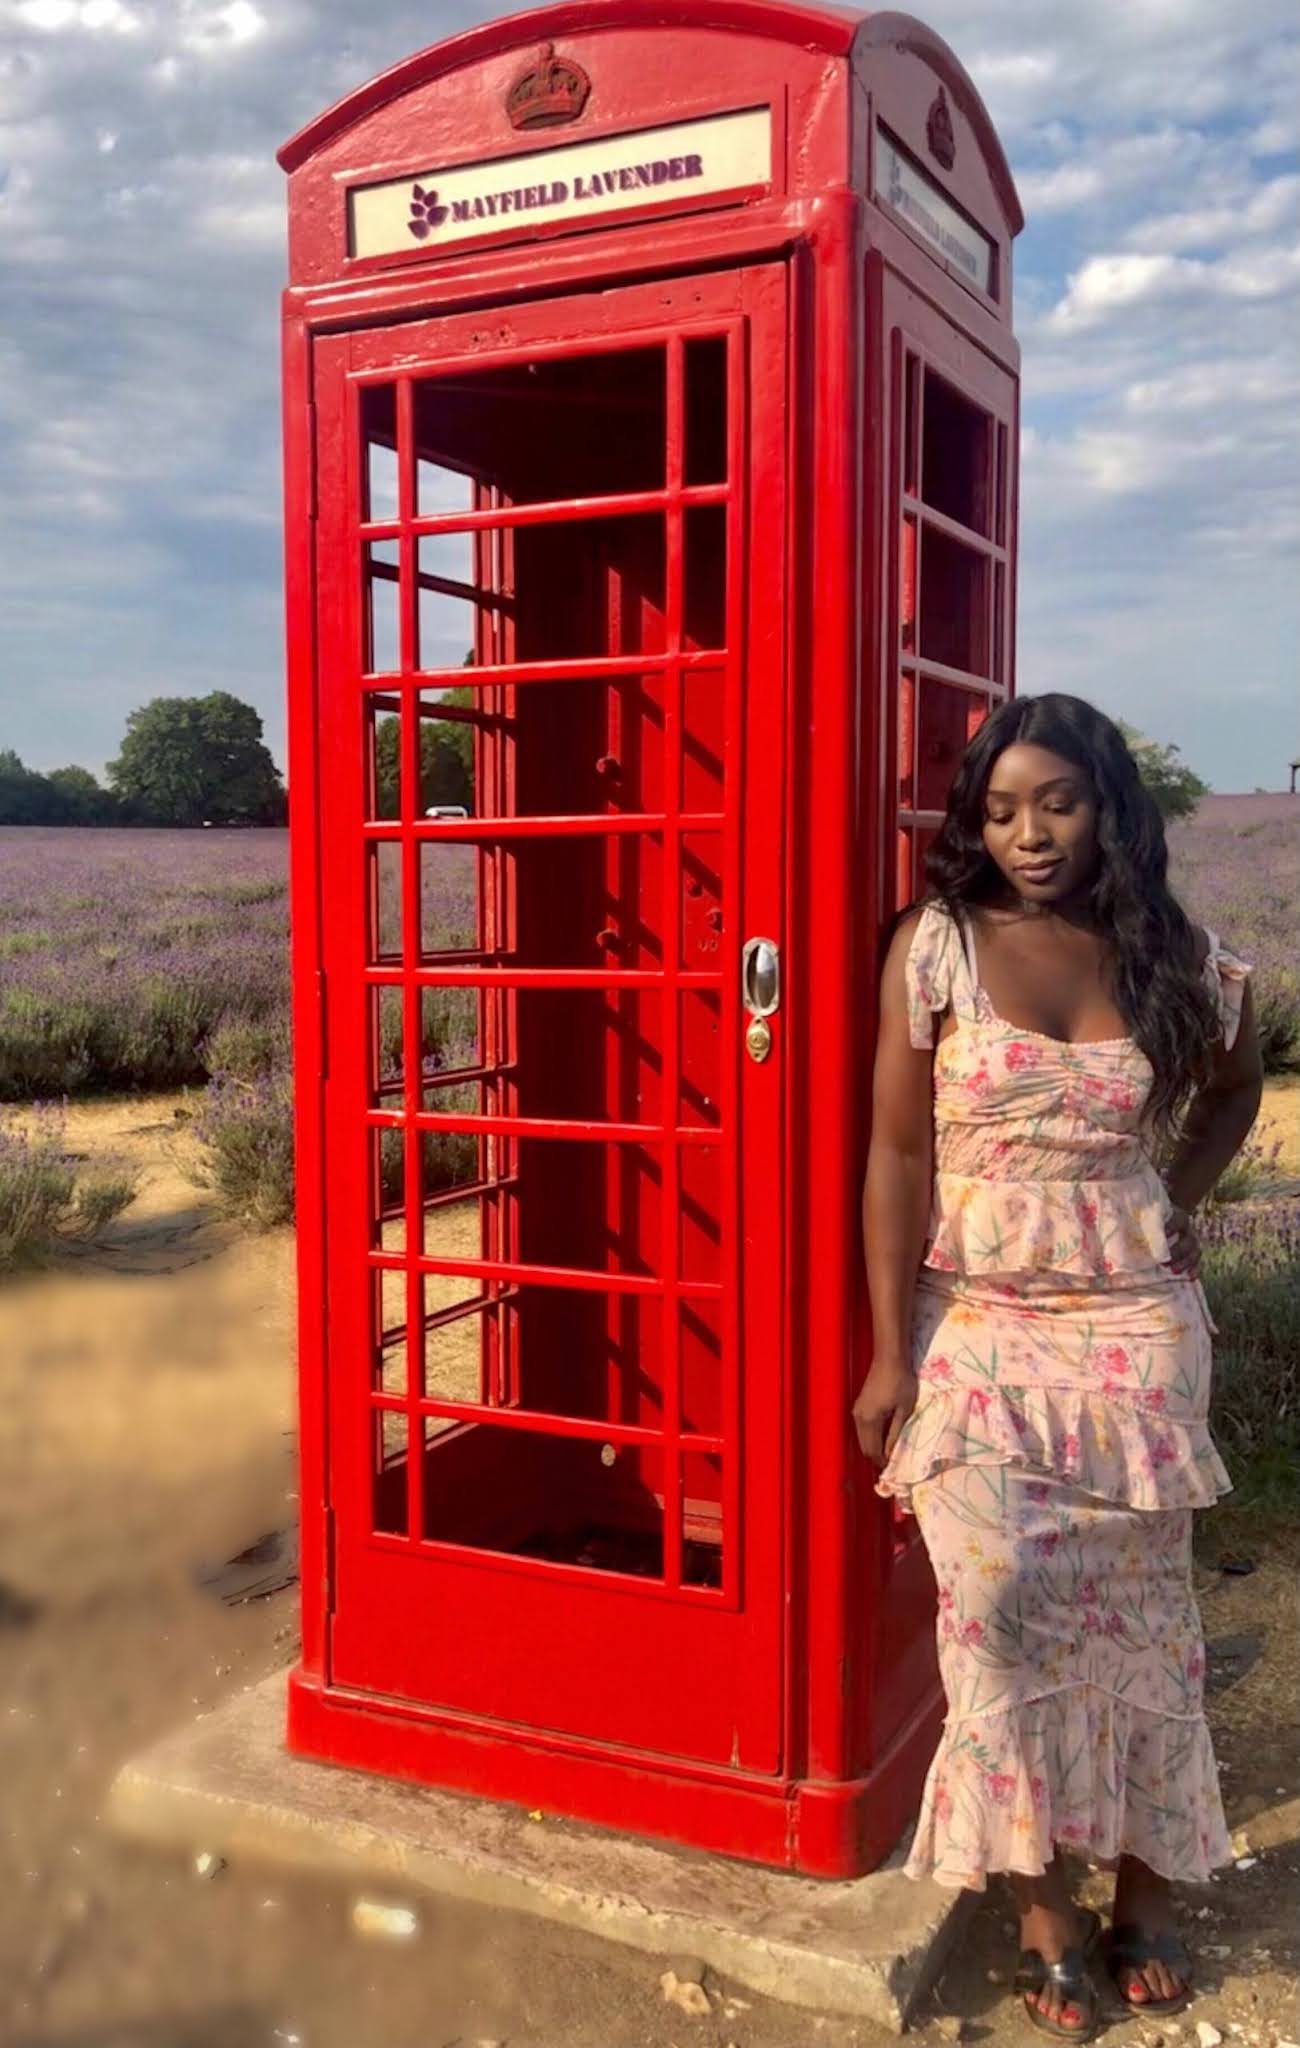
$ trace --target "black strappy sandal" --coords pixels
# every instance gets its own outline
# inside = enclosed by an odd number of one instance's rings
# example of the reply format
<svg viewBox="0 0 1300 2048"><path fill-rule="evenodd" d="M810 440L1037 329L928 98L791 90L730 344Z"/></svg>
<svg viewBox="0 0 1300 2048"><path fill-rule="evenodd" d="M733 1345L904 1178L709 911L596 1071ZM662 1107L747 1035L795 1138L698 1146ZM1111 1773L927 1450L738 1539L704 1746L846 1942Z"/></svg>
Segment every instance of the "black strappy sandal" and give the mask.
<svg viewBox="0 0 1300 2048"><path fill-rule="evenodd" d="M1084 1916L1084 1930L1081 1943L1068 1947L1058 1962L1048 1963L1038 1949L1020 1950L1013 1988L1021 1994L1026 2016L1037 2029L1061 2040L1088 2041L1096 2034L1098 2023L1098 2000L1096 1987L1087 1965L1101 1930L1099 1915L1089 1910ZM1078 2024L1069 2024L1042 2012L1034 2001L1047 1987L1058 1991L1062 2005L1074 2005L1083 2016Z"/></svg>
<svg viewBox="0 0 1300 2048"><path fill-rule="evenodd" d="M1186 2008L1194 1996L1192 1959L1182 1939L1173 1930L1150 1935L1134 1922L1112 1928L1106 1944L1106 1963L1120 1997L1132 2013L1155 2017L1176 2014ZM1141 1975L1146 1964L1153 1961L1161 1961L1183 1980L1183 1989L1167 2000L1152 1996L1134 2000L1121 1986L1120 1977L1125 1969Z"/></svg>

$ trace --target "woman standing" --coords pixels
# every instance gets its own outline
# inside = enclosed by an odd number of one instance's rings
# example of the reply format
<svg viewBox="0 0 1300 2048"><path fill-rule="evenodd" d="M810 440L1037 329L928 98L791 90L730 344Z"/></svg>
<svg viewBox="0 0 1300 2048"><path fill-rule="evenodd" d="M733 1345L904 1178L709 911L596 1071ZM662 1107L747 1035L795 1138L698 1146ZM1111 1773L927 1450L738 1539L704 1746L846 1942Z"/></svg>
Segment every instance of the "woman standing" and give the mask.
<svg viewBox="0 0 1300 2048"><path fill-rule="evenodd" d="M1205 1649L1191 1586L1191 1516L1229 1486L1207 1426L1211 1332L1190 1216L1245 1139L1259 1105L1261 1074L1244 964L1190 923L1168 890L1163 825L1117 726L1082 700L1054 694L1001 705L966 749L928 865L932 896L899 923L884 969L864 1221L875 1353L853 1412L864 1452L884 1467L876 1487L915 1513L938 1583L940 1664L948 1708L907 1870L982 1889L988 1872L1011 1872L1022 1912L1018 1988L1037 2027L1068 2038L1089 2038L1098 2014L1086 1957L1099 1923L1073 1910L1056 1850L1063 1845L1118 1868L1108 1962L1122 1997L1146 2014L1173 2012L1190 1996L1190 1960L1173 1930L1168 1881L1203 1879L1230 1855L1202 1698Z"/></svg>

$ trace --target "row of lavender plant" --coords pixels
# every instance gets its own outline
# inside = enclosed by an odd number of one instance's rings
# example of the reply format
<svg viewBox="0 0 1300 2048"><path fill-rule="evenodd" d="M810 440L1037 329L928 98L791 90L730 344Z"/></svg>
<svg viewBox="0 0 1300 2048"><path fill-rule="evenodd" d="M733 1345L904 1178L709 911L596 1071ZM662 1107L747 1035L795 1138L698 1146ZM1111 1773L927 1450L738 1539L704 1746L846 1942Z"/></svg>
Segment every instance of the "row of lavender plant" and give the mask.
<svg viewBox="0 0 1300 2048"><path fill-rule="evenodd" d="M6 828L0 831L0 1099L27 1100L137 1087L168 1087L208 1079L206 1048L215 1029L230 1019L269 1020L285 1013L288 998L286 834L282 831L118 831Z"/></svg>
<svg viewBox="0 0 1300 2048"><path fill-rule="evenodd" d="M211 1038L222 1024L282 1022L288 1009L287 843L283 831L114 831L2 828L0 832L0 1099L23 1100L113 1088L173 1086L209 1078ZM1300 799L1209 798L1195 818L1173 826L1170 836L1173 878L1190 910L1252 961L1267 1068L1275 1072L1300 1059ZM421 918L428 944L463 944L472 921L471 872L464 848L441 848L437 891L427 890Z"/></svg>
<svg viewBox="0 0 1300 2048"><path fill-rule="evenodd" d="M283 831L184 832L4 829L0 831L0 1100L43 1100L98 1090L214 1083L202 1126L214 1154L227 1147L226 1176L234 1205L266 1222L291 1215L287 841ZM1174 879L1191 911L1255 963L1255 994L1270 1071L1300 1061L1300 965L1295 942L1300 886L1300 800L1209 798L1195 818L1172 828ZM421 907L421 929L430 948L469 944L474 921L472 853L464 847L433 850ZM425 1066L457 1065L464 1020L433 1005L421 1054ZM395 863L380 869L380 923L395 933ZM382 1018L381 1067L395 1070L391 1006Z"/></svg>
<svg viewBox="0 0 1300 2048"><path fill-rule="evenodd" d="M1169 833L1172 879L1188 910L1254 966L1254 999L1267 1073L1279 1073L1300 1065L1300 798L1210 797L1192 818L1174 825Z"/></svg>
<svg viewBox="0 0 1300 2048"><path fill-rule="evenodd" d="M1203 1280L1217 1328L1211 1423L1235 1483L1235 1505L1249 1515L1295 1517L1300 1511L1300 1204L1292 1197L1246 1203L1217 1203L1204 1223Z"/></svg>
<svg viewBox="0 0 1300 2048"><path fill-rule="evenodd" d="M134 1172L90 1167L66 1146L62 1114L56 1105L42 1105L20 1126L16 1120L0 1120L0 1273L42 1259L58 1242L94 1235L133 1201L137 1184Z"/></svg>

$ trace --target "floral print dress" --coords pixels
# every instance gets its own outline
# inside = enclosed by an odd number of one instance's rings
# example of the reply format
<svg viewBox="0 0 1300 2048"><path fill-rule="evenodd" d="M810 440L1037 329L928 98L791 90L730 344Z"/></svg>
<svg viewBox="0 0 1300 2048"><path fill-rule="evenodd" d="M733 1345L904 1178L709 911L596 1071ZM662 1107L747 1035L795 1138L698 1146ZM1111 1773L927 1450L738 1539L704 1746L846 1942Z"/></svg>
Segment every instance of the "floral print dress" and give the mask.
<svg viewBox="0 0 1300 2048"><path fill-rule="evenodd" d="M1069 1045L998 1018L972 970L973 944L940 906L926 907L906 963L911 1043L934 1050L935 1178L930 1228L915 1300L912 1348L920 1395L876 1486L915 1514L937 1579L939 1658L948 1711L907 1866L910 1875L982 1890L987 1872L1042 1873L1059 1843L1103 1863L1130 1851L1169 1879L1200 1880L1231 1857L1203 1703L1204 1647L1191 1581L1191 1516L1230 1485L1207 1426L1212 1327L1201 1284L1171 1272L1164 1224L1171 1207L1141 1135L1152 1070L1132 1038ZM1231 1044L1249 969L1211 938L1206 970ZM937 1016L949 1009L958 1028L934 1046Z"/></svg>

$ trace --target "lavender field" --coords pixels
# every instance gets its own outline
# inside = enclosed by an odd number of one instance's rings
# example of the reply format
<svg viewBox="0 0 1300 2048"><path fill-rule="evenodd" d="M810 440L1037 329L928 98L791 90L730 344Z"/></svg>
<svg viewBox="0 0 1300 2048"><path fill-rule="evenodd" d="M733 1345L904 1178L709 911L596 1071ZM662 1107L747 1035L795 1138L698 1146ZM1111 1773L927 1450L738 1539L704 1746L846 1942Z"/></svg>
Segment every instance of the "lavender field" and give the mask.
<svg viewBox="0 0 1300 2048"><path fill-rule="evenodd" d="M1300 1064L1300 796L1277 795L1207 796L1192 819L1175 824L1170 831L1171 871L1176 889L1191 913L1255 966L1254 995L1267 1071L1276 1073Z"/></svg>
<svg viewBox="0 0 1300 2048"><path fill-rule="evenodd" d="M281 830L196 831L0 828L0 1100L27 1101L130 1088L160 1088L205 1082L220 1065L220 1047L240 1043L278 1051L250 1063L279 1066L288 1053L287 834ZM1256 999L1270 1072L1300 1064L1300 800L1282 796L1207 797L1194 818L1173 826L1170 838L1175 883L1190 911L1254 964ZM425 905L426 936L435 946L466 924L468 871L463 859L446 864L447 902Z"/></svg>
<svg viewBox="0 0 1300 2048"><path fill-rule="evenodd" d="M158 1088L203 1081L208 1075L207 1048L216 1029L233 1020L273 1027L287 1015L287 834L282 830L182 831L0 828L0 1099L15 1101L135 1087Z"/></svg>

